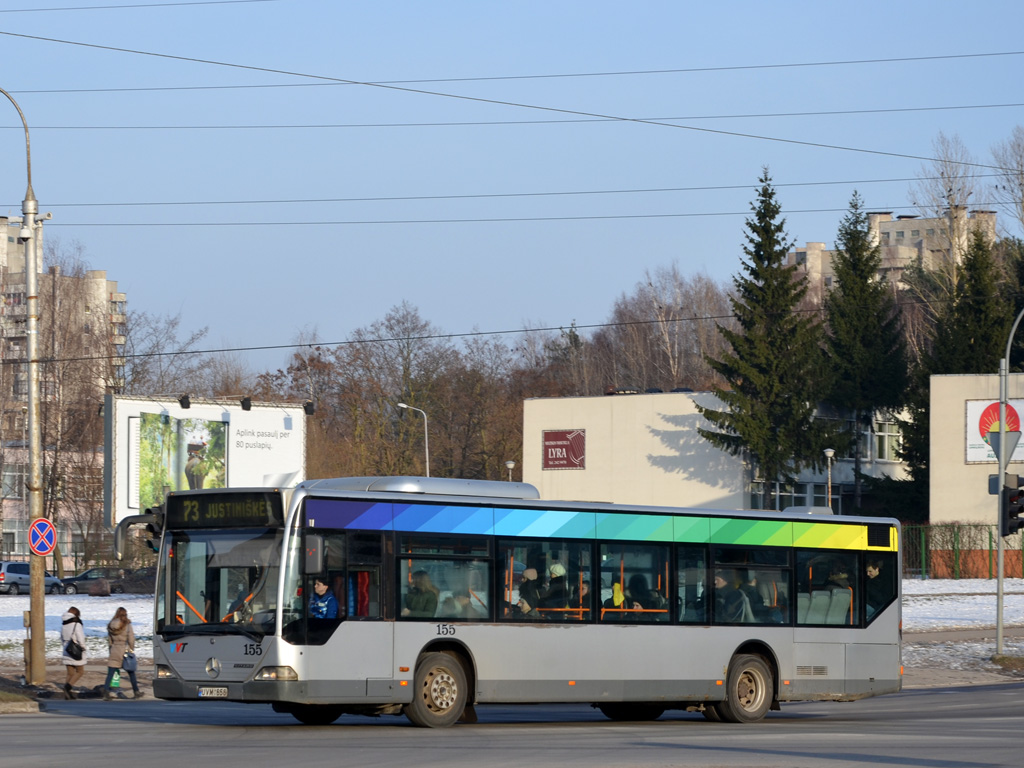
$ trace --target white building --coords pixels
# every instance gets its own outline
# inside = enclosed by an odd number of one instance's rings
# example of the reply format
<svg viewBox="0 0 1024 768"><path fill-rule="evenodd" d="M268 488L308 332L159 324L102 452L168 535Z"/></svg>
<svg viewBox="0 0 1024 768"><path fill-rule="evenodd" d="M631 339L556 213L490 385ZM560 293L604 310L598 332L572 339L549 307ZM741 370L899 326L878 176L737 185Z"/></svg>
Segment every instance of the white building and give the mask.
<svg viewBox="0 0 1024 768"><path fill-rule="evenodd" d="M697 427L710 427L697 410L696 404L716 408L722 405L713 393L674 392L586 397L528 399L524 403L523 480L538 487L542 498L667 506L690 506L733 509L763 506L763 490L743 458L721 451L699 435ZM862 471L867 475L905 477L905 468L894 457L898 434L893 423L876 421L875 430L862 439ZM781 489L781 506L827 506L829 486L827 472L805 472L793 486ZM832 508L842 513L845 494L853 489L853 457L836 456L832 464Z"/></svg>

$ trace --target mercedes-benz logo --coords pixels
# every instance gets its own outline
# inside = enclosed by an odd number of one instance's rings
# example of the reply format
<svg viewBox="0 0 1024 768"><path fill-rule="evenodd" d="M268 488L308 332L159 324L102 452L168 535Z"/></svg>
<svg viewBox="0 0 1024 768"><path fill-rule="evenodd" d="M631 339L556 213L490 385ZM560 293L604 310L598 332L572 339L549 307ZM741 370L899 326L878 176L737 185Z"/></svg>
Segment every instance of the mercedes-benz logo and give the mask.
<svg viewBox="0 0 1024 768"><path fill-rule="evenodd" d="M218 678L221 671L221 664L217 658L211 658L206 662L205 669L210 678Z"/></svg>

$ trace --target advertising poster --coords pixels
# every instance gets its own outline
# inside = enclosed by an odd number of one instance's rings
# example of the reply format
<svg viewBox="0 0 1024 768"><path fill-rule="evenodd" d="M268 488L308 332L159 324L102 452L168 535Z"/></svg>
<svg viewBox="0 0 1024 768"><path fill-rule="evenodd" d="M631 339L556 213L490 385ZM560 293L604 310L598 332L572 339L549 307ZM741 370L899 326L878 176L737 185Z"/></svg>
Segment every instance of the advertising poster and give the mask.
<svg viewBox="0 0 1024 768"><path fill-rule="evenodd" d="M966 401L966 463L997 463L996 455L989 443L989 431L994 430L999 431L999 415L1000 405L998 400ZM1021 425L1019 414L1024 405L1024 400L1009 400L1007 404L1007 425L1005 429L1009 432L1020 431ZM1010 460L1014 462L1024 461L1024 441L1020 441Z"/></svg>

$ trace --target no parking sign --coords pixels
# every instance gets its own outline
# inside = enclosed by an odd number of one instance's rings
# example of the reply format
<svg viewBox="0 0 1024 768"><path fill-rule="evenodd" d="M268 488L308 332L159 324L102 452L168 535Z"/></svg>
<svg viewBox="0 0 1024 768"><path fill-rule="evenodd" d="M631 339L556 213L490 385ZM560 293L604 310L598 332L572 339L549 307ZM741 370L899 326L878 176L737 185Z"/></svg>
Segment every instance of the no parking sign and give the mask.
<svg viewBox="0 0 1024 768"><path fill-rule="evenodd" d="M46 556L52 553L56 546L56 531L51 521L44 518L38 518L32 522L29 528L29 541L31 552L38 556Z"/></svg>

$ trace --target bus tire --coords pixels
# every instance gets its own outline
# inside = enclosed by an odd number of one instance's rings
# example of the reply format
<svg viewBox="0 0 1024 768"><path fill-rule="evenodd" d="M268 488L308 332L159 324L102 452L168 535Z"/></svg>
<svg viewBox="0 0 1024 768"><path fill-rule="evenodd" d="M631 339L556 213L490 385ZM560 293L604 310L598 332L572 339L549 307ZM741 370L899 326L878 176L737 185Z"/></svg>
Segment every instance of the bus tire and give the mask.
<svg viewBox="0 0 1024 768"><path fill-rule="evenodd" d="M598 708L609 720L624 722L636 722L657 720L664 712L666 708L653 704L622 702L598 704Z"/></svg>
<svg viewBox="0 0 1024 768"><path fill-rule="evenodd" d="M314 726L325 726L333 723L343 714L342 707L326 705L292 705L288 710L290 714L303 724Z"/></svg>
<svg viewBox="0 0 1024 768"><path fill-rule="evenodd" d="M714 705L723 721L737 723L748 723L762 720L770 708L774 697L774 685L771 671L762 657L748 654L742 654L733 657L729 665L726 683L726 699Z"/></svg>
<svg viewBox="0 0 1024 768"><path fill-rule="evenodd" d="M722 722L722 717L716 704L708 704L700 711L706 720L713 722Z"/></svg>
<svg viewBox="0 0 1024 768"><path fill-rule="evenodd" d="M414 675L413 700L404 707L404 714L415 725L422 727L447 727L453 725L462 715L469 699L468 679L459 659L453 655L435 652L424 655L418 662Z"/></svg>

